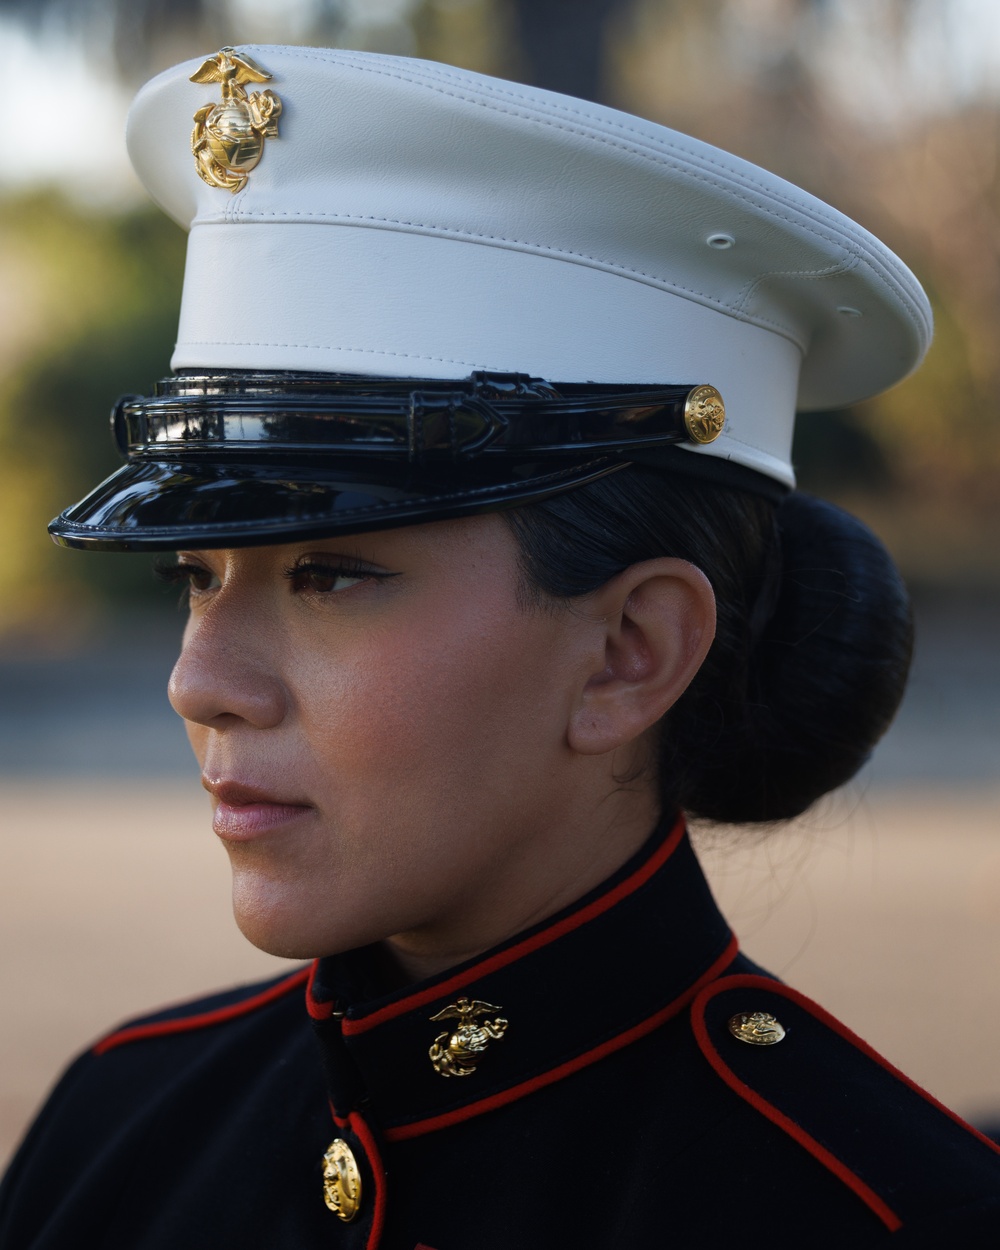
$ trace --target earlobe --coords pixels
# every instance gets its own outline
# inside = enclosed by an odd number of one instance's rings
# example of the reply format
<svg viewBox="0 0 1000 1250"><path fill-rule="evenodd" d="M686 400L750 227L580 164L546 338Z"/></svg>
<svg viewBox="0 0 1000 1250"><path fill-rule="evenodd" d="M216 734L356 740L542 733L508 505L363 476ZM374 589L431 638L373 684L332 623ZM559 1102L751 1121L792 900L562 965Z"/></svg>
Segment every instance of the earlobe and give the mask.
<svg viewBox="0 0 1000 1250"><path fill-rule="evenodd" d="M715 637L715 596L705 574L689 562L668 557L635 564L590 596L586 614L600 632L596 647L603 641L603 655L583 681L569 722L568 745L580 754L604 754L630 744L658 722L683 693L699 669Z"/></svg>

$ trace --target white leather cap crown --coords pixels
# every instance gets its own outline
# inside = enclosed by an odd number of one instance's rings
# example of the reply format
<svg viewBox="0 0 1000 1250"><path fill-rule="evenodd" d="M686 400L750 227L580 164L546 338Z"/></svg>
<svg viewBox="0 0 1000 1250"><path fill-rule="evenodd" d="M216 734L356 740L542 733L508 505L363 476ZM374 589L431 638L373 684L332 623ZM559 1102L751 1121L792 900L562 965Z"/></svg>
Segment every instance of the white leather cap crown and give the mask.
<svg viewBox="0 0 1000 1250"><path fill-rule="evenodd" d="M919 284L906 267L870 234L822 202L765 171L684 135L612 109L433 63L353 52L296 47L248 46L242 50L272 76L267 85L282 101L279 128L239 192L209 185L199 176L189 143L194 113L219 99L218 89L190 81L200 60L169 69L142 88L129 115L128 143L135 169L159 206L191 232L174 368L326 371L395 377L462 378L476 370L520 372L558 382L711 383L724 395L728 422L718 440L689 454L723 457L791 485L790 447L795 408L827 408L866 398L899 380L919 363L931 338L931 312Z"/></svg>

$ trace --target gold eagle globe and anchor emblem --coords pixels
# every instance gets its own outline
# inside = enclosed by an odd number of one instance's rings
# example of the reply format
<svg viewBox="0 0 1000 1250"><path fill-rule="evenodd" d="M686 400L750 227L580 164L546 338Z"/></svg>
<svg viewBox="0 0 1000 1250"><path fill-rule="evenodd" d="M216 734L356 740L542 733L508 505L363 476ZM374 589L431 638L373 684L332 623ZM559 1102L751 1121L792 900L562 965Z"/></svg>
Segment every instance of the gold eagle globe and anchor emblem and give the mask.
<svg viewBox="0 0 1000 1250"><path fill-rule="evenodd" d="M198 174L210 186L236 193L246 187L249 172L260 162L266 138L278 138L278 119L282 110L281 99L271 90L248 94L244 84L266 82L273 76L247 56L227 46L207 61L189 78L193 83L221 83L222 103L204 105L195 112L191 145Z"/></svg>
<svg viewBox="0 0 1000 1250"><path fill-rule="evenodd" d="M434 1070L444 1077L462 1077L471 1075L490 1042L502 1039L508 1027L509 1021L498 1014L503 1009L482 1001L460 997L456 1003L449 1005L429 1019L433 1022L455 1019L461 1022L453 1032L444 1031L436 1037L428 1052ZM495 1014L495 1019L480 1021L479 1017Z"/></svg>

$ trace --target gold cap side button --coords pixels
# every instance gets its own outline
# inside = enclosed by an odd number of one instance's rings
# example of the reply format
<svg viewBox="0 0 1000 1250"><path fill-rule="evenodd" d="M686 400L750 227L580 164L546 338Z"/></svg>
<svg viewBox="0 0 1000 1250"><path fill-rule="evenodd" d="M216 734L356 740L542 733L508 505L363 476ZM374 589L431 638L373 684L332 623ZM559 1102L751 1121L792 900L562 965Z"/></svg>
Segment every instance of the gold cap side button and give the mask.
<svg viewBox="0 0 1000 1250"><path fill-rule="evenodd" d="M698 385L690 391L685 402L684 415L684 424L688 437L693 441L700 444L707 444L715 441L723 431L726 417L725 404L719 391L712 385Z"/></svg>

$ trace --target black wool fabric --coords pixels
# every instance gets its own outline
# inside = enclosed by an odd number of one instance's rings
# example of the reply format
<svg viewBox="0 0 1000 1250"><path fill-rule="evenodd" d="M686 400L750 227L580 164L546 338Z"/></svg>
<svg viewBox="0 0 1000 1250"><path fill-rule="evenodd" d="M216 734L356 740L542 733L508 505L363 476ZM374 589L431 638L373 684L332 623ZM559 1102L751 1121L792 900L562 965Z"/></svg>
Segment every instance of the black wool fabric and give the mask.
<svg viewBox="0 0 1000 1250"><path fill-rule="evenodd" d="M23 1142L0 1189L1 1250L213 1250L229 1246L298 1250L548 1250L561 1247L712 1247L760 1237L813 1248L1000 1245L1000 1152L919 1091L826 1013L739 955L679 822L657 830L640 853L600 888L533 930L442 976L387 993L378 951L351 951L276 981L244 988L138 1020L103 1039L69 1068ZM462 998L477 1009L476 1023L508 1022L482 1043L464 1076L441 1074L428 1052L458 1028L457 1006ZM323 1155L335 1138L351 1149L362 1181L359 1214L346 1223L323 1202ZM787 1031L775 1046L746 1045L729 1031L734 1016L771 1013Z"/></svg>

